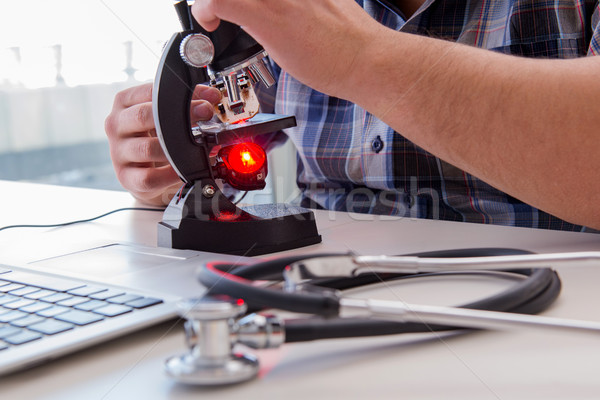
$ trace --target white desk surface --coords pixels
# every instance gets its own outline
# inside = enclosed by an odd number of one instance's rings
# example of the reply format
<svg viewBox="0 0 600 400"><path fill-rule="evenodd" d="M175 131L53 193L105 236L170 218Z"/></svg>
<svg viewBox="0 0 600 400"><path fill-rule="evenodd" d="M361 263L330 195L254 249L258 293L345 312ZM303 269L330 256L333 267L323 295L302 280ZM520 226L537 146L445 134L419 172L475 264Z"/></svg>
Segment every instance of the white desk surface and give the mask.
<svg viewBox="0 0 600 400"><path fill-rule="evenodd" d="M600 399L600 336L543 331L481 332L451 337L428 334L323 341L285 345L279 349L255 351L261 362L259 379L235 386L209 389L179 385L162 374L163 361L172 355L185 352L182 327L173 321L167 323L65 357L56 361L0 379L0 397L8 399L242 399L275 398L298 399L316 398L379 399ZM315 214L324 243L292 252L351 251L363 254L397 254L431 250L474 247L514 247L538 252L600 250L600 235L548 231L458 223L352 215L322 211ZM116 208L138 205L127 193L79 189L0 181L0 225L52 223L91 217ZM54 237L62 235L65 244L106 239L156 246L156 225L162 213L134 211L114 214L95 222L52 230ZM600 266L596 268L571 267L558 269L564 286L560 297L544 315L600 321ZM26 262L35 250L40 255L53 244L44 242L44 234L50 229L15 229L0 232L0 263ZM411 295L421 301L442 296L443 291L417 286ZM476 286L468 294L480 295Z"/></svg>

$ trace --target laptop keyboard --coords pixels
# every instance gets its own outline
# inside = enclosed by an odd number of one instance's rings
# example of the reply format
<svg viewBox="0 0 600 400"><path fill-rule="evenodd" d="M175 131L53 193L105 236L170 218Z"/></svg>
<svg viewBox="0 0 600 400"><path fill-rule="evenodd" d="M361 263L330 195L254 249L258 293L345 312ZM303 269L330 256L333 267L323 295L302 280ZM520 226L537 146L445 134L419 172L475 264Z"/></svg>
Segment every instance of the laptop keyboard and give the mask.
<svg viewBox="0 0 600 400"><path fill-rule="evenodd" d="M0 351L42 339L47 336L51 336L93 324L160 304L163 300L100 286L93 286L74 280L50 277L22 271L13 271L8 268L0 267Z"/></svg>

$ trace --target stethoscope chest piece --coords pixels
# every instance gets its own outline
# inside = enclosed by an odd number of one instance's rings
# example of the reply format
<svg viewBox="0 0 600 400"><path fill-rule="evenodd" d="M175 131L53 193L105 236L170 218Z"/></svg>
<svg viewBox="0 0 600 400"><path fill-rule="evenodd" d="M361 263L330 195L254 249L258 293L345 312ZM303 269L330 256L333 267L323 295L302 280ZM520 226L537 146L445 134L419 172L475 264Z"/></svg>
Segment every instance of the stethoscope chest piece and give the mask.
<svg viewBox="0 0 600 400"><path fill-rule="evenodd" d="M184 324L187 345L189 349L187 353L167 359L165 363L166 374L175 380L182 383L204 386L214 386L238 383L252 379L258 374L259 366L258 360L250 355L243 355L232 353L231 325L235 323L234 319L246 311L246 305L242 302L222 296L223 298L204 297L184 300L178 304L179 315L188 320Z"/></svg>

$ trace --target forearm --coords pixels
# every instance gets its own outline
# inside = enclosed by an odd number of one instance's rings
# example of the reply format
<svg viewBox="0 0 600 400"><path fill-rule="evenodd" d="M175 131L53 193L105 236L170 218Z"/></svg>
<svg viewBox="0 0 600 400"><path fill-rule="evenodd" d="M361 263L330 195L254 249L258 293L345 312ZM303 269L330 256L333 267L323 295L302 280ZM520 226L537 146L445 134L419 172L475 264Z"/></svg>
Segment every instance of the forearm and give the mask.
<svg viewBox="0 0 600 400"><path fill-rule="evenodd" d="M597 104L600 100L600 86L596 78L600 69L600 59L590 58L571 60L546 60L518 58L434 39L399 33L382 28L377 34L376 45L365 47L349 79L334 90L338 96L347 98L364 107L413 142L441 158L521 200L575 223L600 227L600 212L596 212L595 201L600 195L600 184L597 180L597 173L600 169L600 141L596 138L600 120Z"/></svg>

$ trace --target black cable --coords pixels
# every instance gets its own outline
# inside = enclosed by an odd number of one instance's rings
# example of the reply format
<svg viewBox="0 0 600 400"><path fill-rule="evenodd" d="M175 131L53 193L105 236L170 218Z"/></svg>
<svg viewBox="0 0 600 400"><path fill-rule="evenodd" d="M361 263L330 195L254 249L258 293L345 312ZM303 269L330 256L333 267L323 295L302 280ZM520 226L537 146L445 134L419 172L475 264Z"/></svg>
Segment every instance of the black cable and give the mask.
<svg viewBox="0 0 600 400"><path fill-rule="evenodd" d="M0 231L9 229L20 228L48 228L61 227L81 223L91 222L115 213L123 211L159 211L163 213L164 209L153 208L135 207L127 207L113 210L98 216L86 219L71 221L62 223L52 224L28 224L12 225L0 227Z"/></svg>
<svg viewBox="0 0 600 400"><path fill-rule="evenodd" d="M248 191L246 191L236 200L231 202L235 205L237 205L245 198L248 193Z"/></svg>

